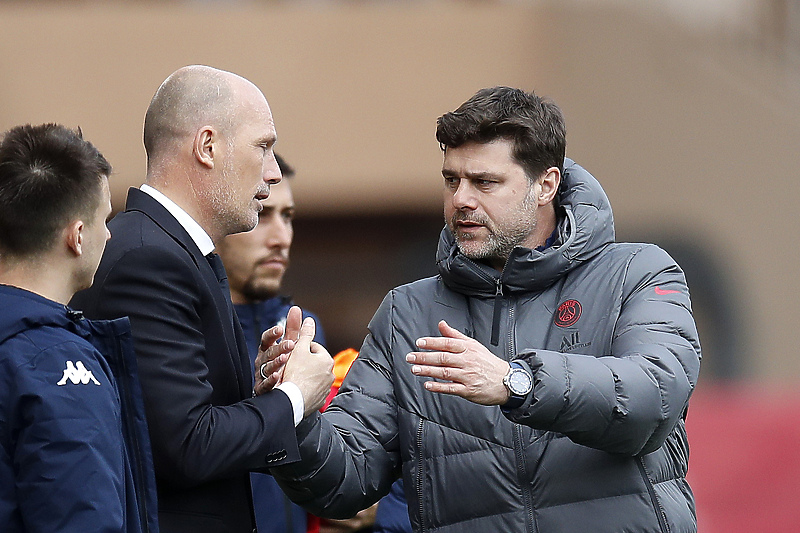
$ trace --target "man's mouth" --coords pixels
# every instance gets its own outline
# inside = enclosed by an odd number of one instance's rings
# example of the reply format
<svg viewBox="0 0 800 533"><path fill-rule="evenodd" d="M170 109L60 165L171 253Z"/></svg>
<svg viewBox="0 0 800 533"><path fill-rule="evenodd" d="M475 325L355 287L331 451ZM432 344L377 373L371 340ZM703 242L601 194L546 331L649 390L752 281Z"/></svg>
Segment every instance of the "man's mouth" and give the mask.
<svg viewBox="0 0 800 533"><path fill-rule="evenodd" d="M281 256L270 256L259 261L258 266L277 267L279 266L284 267L288 264L288 258Z"/></svg>
<svg viewBox="0 0 800 533"><path fill-rule="evenodd" d="M267 189L262 189L258 190L254 196L254 199L260 202L261 201L265 200L269 197L270 193L270 188L265 188Z"/></svg>
<svg viewBox="0 0 800 533"><path fill-rule="evenodd" d="M481 228L485 227L484 224L475 221L463 220L455 220L455 226L458 231L471 232L479 230Z"/></svg>

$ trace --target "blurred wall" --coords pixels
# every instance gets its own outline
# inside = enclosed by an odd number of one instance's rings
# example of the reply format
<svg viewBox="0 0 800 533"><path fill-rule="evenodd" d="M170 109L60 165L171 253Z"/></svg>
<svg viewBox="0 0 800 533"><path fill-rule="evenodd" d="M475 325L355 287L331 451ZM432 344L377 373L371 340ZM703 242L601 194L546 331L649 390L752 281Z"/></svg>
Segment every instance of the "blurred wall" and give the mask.
<svg viewBox="0 0 800 533"><path fill-rule="evenodd" d="M301 217L290 287L301 303L320 312L327 331L341 332L339 344L359 344L367 322L383 294L394 285L431 268L440 218L440 151L433 137L436 117L456 107L481 87L502 84L523 87L551 97L565 110L570 155L598 177L612 199L620 238L658 241L684 264L693 294L708 366L722 376L729 365L736 376L774 381L800 379L800 360L793 351L800 342L800 305L792 290L800 218L794 212L800 193L794 174L800 158L792 143L800 137L800 91L777 59L758 54L705 23L692 26L639 9L635 3L617 2L610 8L591 3L264 3L87 3L0 3L0 130L19 123L53 121L80 126L115 166L113 201L121 209L127 186L141 184L145 171L140 126L151 95L167 75L184 64L203 63L238 72L261 86L274 111L279 137L278 150L299 170L294 186ZM358 308L351 316L341 312L345 306Z"/></svg>

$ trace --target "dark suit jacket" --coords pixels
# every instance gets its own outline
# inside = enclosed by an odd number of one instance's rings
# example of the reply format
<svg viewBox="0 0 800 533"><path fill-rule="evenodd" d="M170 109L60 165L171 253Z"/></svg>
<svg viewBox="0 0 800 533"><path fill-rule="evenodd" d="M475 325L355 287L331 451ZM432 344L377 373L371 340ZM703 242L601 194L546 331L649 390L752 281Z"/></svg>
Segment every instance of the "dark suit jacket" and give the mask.
<svg viewBox="0 0 800 533"><path fill-rule="evenodd" d="M209 263L177 220L158 202L138 189L130 189L125 211L108 223L112 234L91 288L76 295L71 304L92 318L130 317L153 451L159 497L159 520L162 532L250 532L254 529L248 472L299 460L291 403L286 395L278 390L251 399L252 377L247 350L238 322L231 314L229 295L223 291Z"/></svg>

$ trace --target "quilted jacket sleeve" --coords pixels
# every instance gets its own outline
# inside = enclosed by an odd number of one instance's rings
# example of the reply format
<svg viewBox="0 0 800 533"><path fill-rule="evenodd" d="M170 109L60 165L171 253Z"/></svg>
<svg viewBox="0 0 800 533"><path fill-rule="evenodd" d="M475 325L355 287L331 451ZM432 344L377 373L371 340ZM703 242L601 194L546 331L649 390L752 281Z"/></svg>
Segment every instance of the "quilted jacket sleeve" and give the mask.
<svg viewBox="0 0 800 533"><path fill-rule="evenodd" d="M369 325L369 333L338 394L323 414L315 413L300 423L297 428L301 457L300 462L271 469L272 474L289 497L315 515L330 518L348 518L375 502L389 491L399 464L397 445L398 426L392 376L391 350L392 296L391 292L384 300Z"/></svg>
<svg viewBox="0 0 800 533"><path fill-rule="evenodd" d="M562 433L577 443L609 452L630 455L646 454L659 448L682 417L698 378L701 357L698 337L691 311L688 290L683 273L667 253L655 246L645 244L628 262L622 294L621 310L614 328L610 354L602 357L537 350L519 355L534 371L534 393L531 401L506 415L513 421L540 429Z"/></svg>

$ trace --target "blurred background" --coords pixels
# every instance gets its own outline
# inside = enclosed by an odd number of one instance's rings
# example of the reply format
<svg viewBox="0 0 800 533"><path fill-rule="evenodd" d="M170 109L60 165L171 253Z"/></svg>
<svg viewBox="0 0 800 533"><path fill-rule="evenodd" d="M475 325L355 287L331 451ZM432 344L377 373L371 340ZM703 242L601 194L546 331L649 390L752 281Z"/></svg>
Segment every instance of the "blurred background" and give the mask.
<svg viewBox="0 0 800 533"><path fill-rule="evenodd" d="M79 127L113 164L112 194L115 210L123 209L127 187L141 185L146 170L141 135L144 112L158 84L179 66L198 63L233 71L257 83L271 104L279 137L277 149L298 172L292 184L299 209L287 285L296 302L319 315L332 352L361 345L368 321L388 289L435 272L434 255L441 227L441 153L434 137L436 117L455 108L481 87L510 84L551 97L563 109L567 122L568 154L602 181L614 208L618 239L655 242L671 253L686 271L704 351L702 375L687 416L692 450L689 478L696 495L701 533L800 531L800 391L800 298L795 290L800 232L798 167L800 131L800 0L722 0L404 1L265 0L121 1L0 1L0 130L22 123L58 122Z"/></svg>

